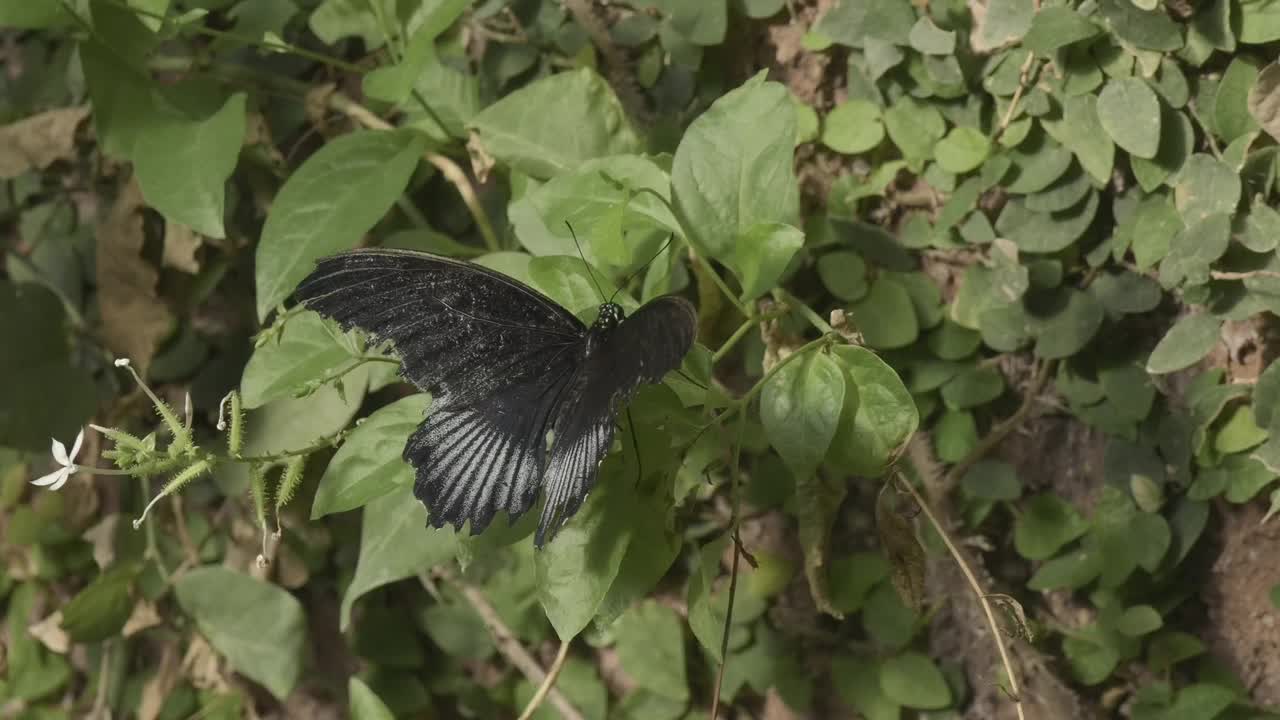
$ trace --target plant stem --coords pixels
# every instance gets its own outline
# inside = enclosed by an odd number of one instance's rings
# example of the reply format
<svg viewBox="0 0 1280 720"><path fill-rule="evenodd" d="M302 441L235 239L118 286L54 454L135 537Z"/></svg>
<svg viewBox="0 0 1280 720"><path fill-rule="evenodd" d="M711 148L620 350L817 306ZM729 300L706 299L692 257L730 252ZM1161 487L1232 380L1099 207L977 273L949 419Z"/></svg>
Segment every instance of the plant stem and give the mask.
<svg viewBox="0 0 1280 720"><path fill-rule="evenodd" d="M1018 718L1025 720L1017 677L1003 640L992 608L986 595L969 565L954 543L948 531L939 520L928 503L905 477L900 472L895 474L898 482L911 495L941 538L960 569L982 608L1000 655L1003 666L1009 679L1009 689Z"/></svg>
<svg viewBox="0 0 1280 720"><path fill-rule="evenodd" d="M146 556L153 560L161 577L165 584L169 582L170 574L164 563L159 550L155 530L155 522L145 523ZM151 482L148 475L141 478L144 497L150 499L152 496Z"/></svg>
<svg viewBox="0 0 1280 720"><path fill-rule="evenodd" d="M774 298L778 301L796 309L804 316L807 321L822 333L827 334L835 332L832 326L806 304L784 289L778 288L773 291Z"/></svg>
<svg viewBox="0 0 1280 720"><path fill-rule="evenodd" d="M721 662L714 689L710 716L712 720L717 719L723 682L728 660L729 643L742 548L739 532L741 513L739 490L741 449L745 424L745 415L739 415L737 436L730 465L730 488L732 508L731 524L731 534L734 547L732 559L729 591L721 645Z"/></svg>
<svg viewBox="0 0 1280 720"><path fill-rule="evenodd" d="M481 591L468 583L458 578L451 571L441 570L438 576L455 586L480 617L492 636L499 651L508 661L532 683L540 687L547 682L548 675L533 656L529 653L506 625ZM549 686L546 695L565 720L584 720L584 716L556 687ZM430 579L423 573L419 573L419 580L429 591L431 586Z"/></svg>
<svg viewBox="0 0 1280 720"><path fill-rule="evenodd" d="M554 686L557 679L566 661L571 643L566 641L561 644L556 656L543 681L538 687L534 695L526 705L518 720L530 720Z"/></svg>

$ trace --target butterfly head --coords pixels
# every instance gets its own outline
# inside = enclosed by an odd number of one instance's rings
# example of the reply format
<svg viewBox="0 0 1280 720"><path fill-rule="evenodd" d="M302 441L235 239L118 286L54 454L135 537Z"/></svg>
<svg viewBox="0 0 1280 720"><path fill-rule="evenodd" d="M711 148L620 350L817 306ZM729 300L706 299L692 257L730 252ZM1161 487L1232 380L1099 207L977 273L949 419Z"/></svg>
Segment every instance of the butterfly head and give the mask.
<svg viewBox="0 0 1280 720"><path fill-rule="evenodd" d="M607 302L600 305L597 317L592 326L592 331L607 331L616 328L624 320L624 312L620 305L612 302Z"/></svg>

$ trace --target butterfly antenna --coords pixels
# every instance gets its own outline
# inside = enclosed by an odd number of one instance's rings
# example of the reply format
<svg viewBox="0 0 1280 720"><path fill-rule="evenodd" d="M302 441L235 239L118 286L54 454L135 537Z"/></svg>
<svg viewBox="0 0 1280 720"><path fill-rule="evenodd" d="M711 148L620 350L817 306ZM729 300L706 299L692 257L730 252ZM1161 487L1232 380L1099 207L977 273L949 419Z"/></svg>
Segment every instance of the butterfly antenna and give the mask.
<svg viewBox="0 0 1280 720"><path fill-rule="evenodd" d="M604 293L595 276L590 263L586 261L579 242L573 229L570 223L566 219L565 224L569 230L578 252L592 280L595 285L602 300L605 299Z"/></svg>
<svg viewBox="0 0 1280 720"><path fill-rule="evenodd" d="M654 255L639 268L628 275L618 287L614 294L610 298L611 303L614 297L624 288L627 287L631 280L646 269L670 246L674 238L674 234L669 234L667 241L663 245Z"/></svg>

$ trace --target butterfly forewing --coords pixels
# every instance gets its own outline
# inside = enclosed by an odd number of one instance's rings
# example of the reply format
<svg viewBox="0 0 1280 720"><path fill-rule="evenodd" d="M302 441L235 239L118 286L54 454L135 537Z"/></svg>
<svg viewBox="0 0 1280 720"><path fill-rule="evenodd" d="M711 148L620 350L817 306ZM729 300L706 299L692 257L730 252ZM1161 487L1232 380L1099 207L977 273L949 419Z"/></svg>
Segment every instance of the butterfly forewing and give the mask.
<svg viewBox="0 0 1280 720"><path fill-rule="evenodd" d="M652 301L615 327L588 329L568 311L532 289L487 268L429 254L390 250L360 250L324 259L296 290L296 297L308 307L335 320L345 328L359 327L379 342L390 341L402 359L404 376L434 397L427 418L409 438L402 456L416 469L414 495L426 505L433 526L470 524L473 533L483 530L500 510L512 520L529 510L544 484L548 491L535 542L540 545L578 509L595 482L599 466L613 439L615 413L641 383L657 382L678 365L694 340L697 315L687 301L668 297ZM552 429L553 444L548 452L547 437Z"/></svg>

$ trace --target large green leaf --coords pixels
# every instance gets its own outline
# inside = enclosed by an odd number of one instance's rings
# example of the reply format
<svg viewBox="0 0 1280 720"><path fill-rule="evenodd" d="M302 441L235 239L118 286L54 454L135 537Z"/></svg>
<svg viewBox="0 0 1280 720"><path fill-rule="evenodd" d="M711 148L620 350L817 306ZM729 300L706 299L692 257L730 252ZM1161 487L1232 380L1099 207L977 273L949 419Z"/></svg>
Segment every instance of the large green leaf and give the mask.
<svg viewBox="0 0 1280 720"><path fill-rule="evenodd" d="M282 701L298 682L302 669L302 652L306 637L306 620L302 605L286 590L222 566L204 566L181 575L176 579L175 592L179 603L214 648L224 655L235 670L261 684Z"/></svg>
<svg viewBox="0 0 1280 720"><path fill-rule="evenodd" d="M588 67L549 76L513 92L481 111L469 123L486 152L498 161L534 177L546 178L577 168L586 161L602 157L636 152L641 147L620 103L606 81Z"/></svg>
<svg viewBox="0 0 1280 720"><path fill-rule="evenodd" d="M217 238L224 238L225 184L236 166L240 148L245 136L245 93L237 93L229 97L214 113L192 117L184 113L156 113L142 140L134 145L132 157L144 198L169 220L183 224L202 234Z"/></svg>
<svg viewBox="0 0 1280 720"><path fill-rule="evenodd" d="M312 155L283 185L266 219L256 253L257 315L261 321L294 290L295 285L312 271L315 261L330 254L355 247L404 190L426 142L420 134L409 131L359 131L334 140Z"/></svg>
<svg viewBox="0 0 1280 720"><path fill-rule="evenodd" d="M380 409L355 428L329 463L316 491L310 515L314 519L333 513L358 508L399 488L412 485L415 471L401 458L407 438L423 420L430 398L424 394L414 394Z"/></svg>
<svg viewBox="0 0 1280 720"><path fill-rule="evenodd" d="M832 463L850 473L872 477L880 477L899 455L919 424L919 414L914 400L895 371L873 352L857 346L839 346L833 352L846 374L846 396L856 389L857 403L845 402L828 457Z"/></svg>
<svg viewBox="0 0 1280 720"><path fill-rule="evenodd" d="M846 382L840 367L830 355L822 352L812 352L790 362L773 376L764 387L760 403L761 420L771 443L797 476L806 476L813 473L827 453L840 421L846 394Z"/></svg>
<svg viewBox="0 0 1280 720"><path fill-rule="evenodd" d="M798 226L798 189L793 170L793 141L796 120L789 96L783 85L764 81L763 73L721 97L689 126L677 149L672 168L672 190L675 209L691 243L698 252L741 269L738 259L739 238L765 222Z"/></svg>
<svg viewBox="0 0 1280 720"><path fill-rule="evenodd" d="M449 528L435 529L427 526L427 515L422 505L413 495L408 485L367 503L364 508L359 554L355 574L344 592L340 612L340 626L345 630L351 622L351 611L356 600L376 588L414 575L418 572L453 559L456 552L455 532Z"/></svg>
<svg viewBox="0 0 1280 720"><path fill-rule="evenodd" d="M632 527L635 508L635 482L620 475L622 466L616 455L607 459L600 470L596 487L581 508L535 557L538 579L538 597L548 618L561 640L567 641L579 633L595 616L617 576L633 534Z"/></svg>
<svg viewBox="0 0 1280 720"><path fill-rule="evenodd" d="M614 630L617 641L618 657L622 667L639 686L669 698L684 701L690 697L686 676L683 629L683 623L673 610L651 599L639 604L620 618Z"/></svg>
<svg viewBox="0 0 1280 720"><path fill-rule="evenodd" d="M289 396L317 378L352 363L353 359L349 350L340 343L336 334L317 313L306 311L290 318L278 339L270 341L255 349L244 369L240 387L244 407L248 409L256 408L277 399Z"/></svg>

